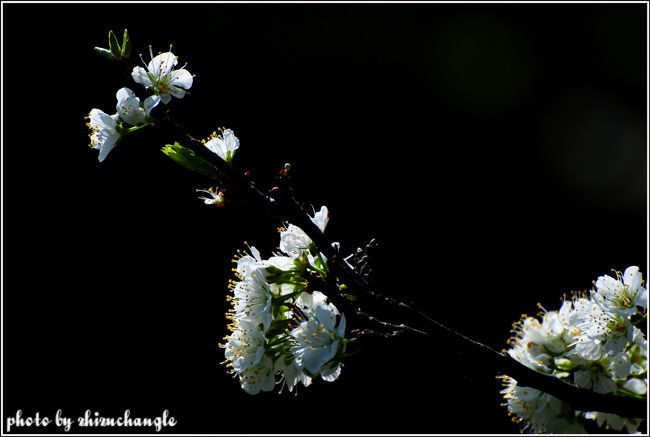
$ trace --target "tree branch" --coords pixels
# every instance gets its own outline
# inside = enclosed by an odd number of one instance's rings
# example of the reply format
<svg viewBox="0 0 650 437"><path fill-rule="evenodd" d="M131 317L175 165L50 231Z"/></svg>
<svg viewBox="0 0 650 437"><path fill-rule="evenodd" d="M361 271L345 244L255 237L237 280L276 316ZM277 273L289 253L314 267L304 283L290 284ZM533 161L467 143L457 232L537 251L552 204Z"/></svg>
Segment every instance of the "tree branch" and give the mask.
<svg viewBox="0 0 650 437"><path fill-rule="evenodd" d="M461 348L476 357L481 363L480 369L497 374L507 375L516 380L519 385L538 389L569 403L574 410L613 413L624 417L647 418L647 407L645 401L633 397L600 394L565 382L554 376L541 373L529 368L515 360L505 353L498 352L485 345L470 339L434 320L411 305L407 305L381 292L376 284L369 283L361 274L350 267L334 248L329 240L311 220L307 213L295 199L286 183L283 187L274 189L268 197L256 188L244 173L207 149L202 142L189 135L183 126L179 124L165 111L157 111L158 120L156 124L169 132L175 140L185 147L189 147L199 156L214 165L220 172L221 181L227 191L228 197L233 203L245 202L251 204L258 212L283 221L288 221L302 229L328 259L328 263L333 274L346 285L353 288L360 296L385 308L403 317L414 318L427 323L429 327L457 342ZM395 329L391 335L404 330L427 335L432 339L437 336L402 324L396 325L381 321L355 310L357 316L368 317L371 321ZM341 296L329 290L328 297L341 301Z"/></svg>

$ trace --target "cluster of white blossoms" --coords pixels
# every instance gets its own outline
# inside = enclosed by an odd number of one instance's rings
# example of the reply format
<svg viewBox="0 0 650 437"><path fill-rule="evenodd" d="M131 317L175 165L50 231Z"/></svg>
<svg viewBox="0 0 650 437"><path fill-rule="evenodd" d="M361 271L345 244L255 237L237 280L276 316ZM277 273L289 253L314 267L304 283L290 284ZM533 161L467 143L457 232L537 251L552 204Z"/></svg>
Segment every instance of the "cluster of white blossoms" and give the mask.
<svg viewBox="0 0 650 437"><path fill-rule="evenodd" d="M88 117L89 121L86 125L91 129L90 138L90 147L99 150L99 162L103 161L111 150L117 145L124 135L131 130L123 126L123 123L137 127L145 125L150 115L151 110L160 103L160 98L154 95L147 98L141 106L139 98L128 88L121 88L116 95L117 99L116 112L114 115L108 115L103 111L96 108L92 109Z"/></svg>
<svg viewBox="0 0 650 437"><path fill-rule="evenodd" d="M103 161L111 150L116 146L125 135L147 125L151 122L150 111L161 102L168 104L173 96L181 99L193 83L193 76L182 68L178 70L171 70L178 64L177 57L170 52L160 54L154 58L150 48L152 60L147 66L146 70L141 67L135 67L132 74L134 81L146 87L155 94L146 98L142 103L132 90L128 88L122 88L117 93L116 114L110 115L99 109L92 109L88 117L89 121L86 125L91 129L90 138L90 147L99 150L99 162Z"/></svg>
<svg viewBox="0 0 650 437"><path fill-rule="evenodd" d="M515 335L510 341L511 348L507 351L514 359L540 372L553 375L565 381L596 392L647 399L647 343L644 333L637 327L641 322L645 327L647 311L647 290L638 267L630 266L622 273L616 271L616 277L600 276L588 296L586 293L574 295L571 300L565 300L558 311L542 311L540 320L524 315L521 320L513 325ZM599 426L605 425L617 431L635 432L640 423L639 419L597 412L572 411L566 403L542 391L527 387L519 387L516 380L506 376L502 393L513 421L520 423L523 431L534 433L585 433L583 419L594 419Z"/></svg>
<svg viewBox="0 0 650 437"><path fill-rule="evenodd" d="M255 247L250 247L251 254L240 254L235 261L237 281L231 280L229 287L233 293L228 298L232 306L226 316L230 323L228 327L230 333L219 346L225 350L225 363L234 379L238 377L242 388L250 394L273 390L276 384L286 385L291 392L300 381L306 387L318 376L327 381L338 379L348 341L345 337L346 319L326 297L323 293L307 287L308 283L320 283L328 271L326 258L301 229L293 225L280 229L280 248L282 253L263 260ZM311 219L323 232L328 222L328 209L323 206ZM280 378L276 383L276 374Z"/></svg>

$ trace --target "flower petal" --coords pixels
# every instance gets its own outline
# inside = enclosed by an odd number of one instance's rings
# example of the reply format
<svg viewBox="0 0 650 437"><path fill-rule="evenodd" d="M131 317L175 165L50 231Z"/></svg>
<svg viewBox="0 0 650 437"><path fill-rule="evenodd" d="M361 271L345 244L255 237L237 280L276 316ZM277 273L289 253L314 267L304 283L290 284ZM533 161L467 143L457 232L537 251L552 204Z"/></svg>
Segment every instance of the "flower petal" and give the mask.
<svg viewBox="0 0 650 437"><path fill-rule="evenodd" d="M178 70L172 72L170 76L170 84L176 86L181 87L185 89L189 89L193 83L193 76L186 70L182 69Z"/></svg>
<svg viewBox="0 0 650 437"><path fill-rule="evenodd" d="M153 85L145 69L141 67L135 67L132 73L132 77L135 82L140 84L148 88L149 87Z"/></svg>
<svg viewBox="0 0 650 437"><path fill-rule="evenodd" d="M634 378L629 380L624 384L624 388L625 388L631 391L640 395L646 394L647 390L647 385L643 380L636 378Z"/></svg>
<svg viewBox="0 0 650 437"><path fill-rule="evenodd" d="M89 116L91 125L99 125L98 128L110 127L114 128L118 123L110 116L104 112L98 109L92 109Z"/></svg>
<svg viewBox="0 0 650 437"><path fill-rule="evenodd" d="M318 320L323 326L324 329L328 331L333 332L336 321L336 316L327 306L321 305L315 309L315 315Z"/></svg>
<svg viewBox="0 0 650 437"><path fill-rule="evenodd" d="M323 380L330 382L331 382L335 380L339 377L342 368L341 363L337 363L339 364L333 368L328 369L320 373Z"/></svg>
<svg viewBox="0 0 650 437"><path fill-rule="evenodd" d="M616 393L616 384L611 378L603 377L600 378L594 383L593 390L595 392L606 394L607 393Z"/></svg>
<svg viewBox="0 0 650 437"><path fill-rule="evenodd" d="M329 220L329 214L328 209L326 206L322 206L320 211L317 213L315 213L314 218L310 217L313 223L317 225L322 232L324 232L326 226Z"/></svg>
<svg viewBox="0 0 650 437"><path fill-rule="evenodd" d="M226 147L224 142L219 138L216 137L205 143L205 146L212 152L216 154L225 160L225 155Z"/></svg>
<svg viewBox="0 0 650 437"><path fill-rule="evenodd" d="M118 101L122 100L133 99L137 99L139 103L139 99L136 96L134 92L130 89L126 87L122 88L116 93L116 97Z"/></svg>
<svg viewBox="0 0 650 437"><path fill-rule="evenodd" d="M625 352L621 352L614 357L610 366L610 371L612 375L615 379L623 379L627 378L631 368L630 359L629 355Z"/></svg>
<svg viewBox="0 0 650 437"><path fill-rule="evenodd" d="M167 76L174 66L176 66L178 62L176 58L172 52L166 52L158 55L149 63L148 67L149 71L153 74L157 81L162 77Z"/></svg>
<svg viewBox="0 0 650 437"><path fill-rule="evenodd" d="M110 134L105 140L100 150L98 159L101 163L105 159L109 152L116 146L120 139L120 135L116 131L114 134Z"/></svg>
<svg viewBox="0 0 650 437"><path fill-rule="evenodd" d="M228 129L223 132L223 137L225 145L226 143L227 149L228 151L233 152L239 148L240 143L238 139L234 134L234 132L230 129Z"/></svg>
<svg viewBox="0 0 650 437"><path fill-rule="evenodd" d="M161 93L160 95L161 101L162 99L163 104L167 105L171 100L171 95L168 93Z"/></svg>
<svg viewBox="0 0 650 437"><path fill-rule="evenodd" d="M145 99L144 106L145 113L147 117L150 115L151 110L159 104L161 100L160 96L154 95Z"/></svg>
<svg viewBox="0 0 650 437"><path fill-rule="evenodd" d="M127 88L122 88L117 92L116 96L118 100L116 107L116 109L122 119L127 123L135 126L144 122L146 117L144 110L140 106L140 101L133 92L133 91Z"/></svg>
<svg viewBox="0 0 650 437"><path fill-rule="evenodd" d="M182 89L174 86L169 86L167 90L169 94L179 99L183 98L186 92Z"/></svg>
<svg viewBox="0 0 650 437"><path fill-rule="evenodd" d="M321 347L320 348L309 350L305 353L304 361L304 365L310 373L315 374L319 371L323 364L330 360L333 356L331 353L331 348Z"/></svg>
<svg viewBox="0 0 650 437"><path fill-rule="evenodd" d="M341 315L341 321L340 319L339 325L337 329L337 333L339 337L344 338L346 325L346 319L344 314Z"/></svg>

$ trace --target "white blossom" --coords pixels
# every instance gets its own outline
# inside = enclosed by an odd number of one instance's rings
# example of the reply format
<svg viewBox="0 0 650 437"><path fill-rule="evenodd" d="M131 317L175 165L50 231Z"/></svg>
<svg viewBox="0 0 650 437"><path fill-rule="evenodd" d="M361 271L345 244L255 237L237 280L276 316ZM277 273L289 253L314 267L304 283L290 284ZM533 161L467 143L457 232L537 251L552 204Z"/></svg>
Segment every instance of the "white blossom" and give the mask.
<svg viewBox="0 0 650 437"><path fill-rule="evenodd" d="M290 359L287 364L284 359L280 359L276 364L275 370L281 372L283 380L282 381L288 388L290 392L300 383L301 383L306 387L312 383L312 377L308 375L300 368L299 368L294 359Z"/></svg>
<svg viewBox="0 0 650 437"><path fill-rule="evenodd" d="M302 229L292 224L289 224L286 229L281 232L280 249L283 252L290 255L295 255L300 251L308 249L311 243L311 239L306 235Z"/></svg>
<svg viewBox="0 0 650 437"><path fill-rule="evenodd" d="M262 325L265 332L271 326L272 317L271 310L272 300L272 296L270 292L270 287L263 279L259 272L251 272L252 279L238 282L234 288L234 297L233 301L234 307L234 317L240 320L247 320L256 325Z"/></svg>
<svg viewBox="0 0 650 437"><path fill-rule="evenodd" d="M311 293L307 292L303 292L295 301L295 305L304 310L314 313L318 307L322 306L326 307L328 311L335 315L339 315L337 308L331 303L327 302L327 297L322 293L318 291L315 291Z"/></svg>
<svg viewBox="0 0 650 437"><path fill-rule="evenodd" d="M248 366L260 362L265 350L264 346L266 341L263 335L256 326L246 320L232 325L233 334L223 339L229 341L220 347L226 348L225 357L232 363L233 371L239 372Z"/></svg>
<svg viewBox="0 0 650 437"><path fill-rule="evenodd" d="M209 140L210 141L203 141L206 147L225 161L231 162L234 156L235 152L239 147L239 140L230 129L222 130L223 135L218 135L215 131Z"/></svg>
<svg viewBox="0 0 650 437"><path fill-rule="evenodd" d="M171 52L161 53L154 58L150 45L149 51L152 59L145 69L141 67L135 67L132 73L132 77L134 81L154 91L161 99L164 104L168 104L171 100L171 96L178 98L183 98L186 92L193 84L193 76L183 67L177 70L172 70L178 63L178 57Z"/></svg>
<svg viewBox="0 0 650 437"><path fill-rule="evenodd" d="M128 88L121 88L116 95L118 101L116 106L117 112L122 120L127 123L135 126L144 123L149 116L151 111L160 101L160 97L155 95L147 98L144 103L144 107L140 107L140 101L133 92L133 91Z"/></svg>
<svg viewBox="0 0 650 437"><path fill-rule="evenodd" d="M546 373L550 373L550 367L554 357L565 353L572 337L568 326L567 313L570 308L570 303L564 302L561 311L544 312L541 324L535 317L524 317L518 322L513 325L515 334L510 343L512 347L508 352L513 358L527 366Z"/></svg>
<svg viewBox="0 0 650 437"><path fill-rule="evenodd" d="M322 232L324 232L329 220L329 212L327 207L322 206L319 212L315 213L313 217L309 217L318 227Z"/></svg>
<svg viewBox="0 0 650 437"><path fill-rule="evenodd" d="M207 190L203 189L197 190L197 192L203 192L207 193L210 197L201 196L199 199L204 200L204 203L210 205L221 205L224 201L224 197L220 191L216 191L211 188Z"/></svg>
<svg viewBox="0 0 650 437"><path fill-rule="evenodd" d="M575 415L565 414L562 401L555 397L537 389L518 386L517 381L509 377L503 377L505 387L501 392L504 396L509 413L513 418L513 422L522 423L522 430L531 433L585 433L584 428L579 421L574 420Z"/></svg>
<svg viewBox="0 0 650 437"><path fill-rule="evenodd" d="M236 324L246 320L256 326L261 325L264 333L268 330L271 324L272 320L271 308L272 304L272 297L269 285L265 279L267 272L256 248L252 247L250 249L254 256L246 255L240 258L237 262L237 274L241 281L234 283L234 297L230 299L234 308L232 311L232 318Z"/></svg>
<svg viewBox="0 0 650 437"><path fill-rule="evenodd" d="M617 387L614 379L626 379L630 370L630 358L624 351L614 357L606 356L582 366L574 374L574 380L576 385L601 393L616 393Z"/></svg>
<svg viewBox="0 0 650 437"><path fill-rule="evenodd" d="M226 358L229 362L228 367L232 367L231 374L235 374L239 377L241 386L248 394L256 394L262 391L271 391L275 384L275 374L272 359L266 355L266 340L260 330L254 325L247 321L242 321L232 326L233 333L229 336L224 338L228 342L224 345L218 345L222 348L226 349L225 354Z"/></svg>
<svg viewBox="0 0 650 437"><path fill-rule="evenodd" d="M634 330L628 318L606 310L594 300L581 298L574 302L575 311L571 317L574 326L577 330L574 353L570 358L579 364L583 360L595 360L606 354L613 356L621 352L628 342L632 340Z"/></svg>
<svg viewBox="0 0 650 437"><path fill-rule="evenodd" d="M248 393L253 395L258 393L261 391L272 391L275 386L275 373L273 363L271 358L267 356L263 356L262 360L258 363L250 366L250 367L243 370L239 375L242 389Z"/></svg>
<svg viewBox="0 0 650 437"><path fill-rule="evenodd" d="M281 233L280 250L287 254L294 256L297 256L309 248L312 241L302 229L290 223ZM311 220L323 233L329 220L329 213L327 207L322 206L319 212L315 213L314 217L310 217Z"/></svg>
<svg viewBox="0 0 650 437"><path fill-rule="evenodd" d="M592 297L604 310L618 314L624 317L630 316L637 313L637 306L647 308L647 290L643 285L644 282L637 266L631 266L626 269L624 273L616 272L617 280L607 275L599 277L595 284L596 290L592 292Z"/></svg>
<svg viewBox="0 0 650 437"><path fill-rule="evenodd" d="M121 128L118 122L119 118L118 114L111 116L98 109L92 109L87 118L91 120L86 124L92 131L90 135L90 147L100 151L98 159L101 163L120 140L123 135L117 129Z"/></svg>
<svg viewBox="0 0 650 437"><path fill-rule="evenodd" d="M297 368L305 369L313 375L317 374L329 361L333 359L339 350L344 335L346 323L345 316L341 315L340 320L337 327L337 316L330 306L319 305L313 314L310 310L305 312L306 318L298 327L290 332L295 342L292 348ZM327 368L327 374L331 373L331 369ZM342 344L342 349L346 348Z"/></svg>

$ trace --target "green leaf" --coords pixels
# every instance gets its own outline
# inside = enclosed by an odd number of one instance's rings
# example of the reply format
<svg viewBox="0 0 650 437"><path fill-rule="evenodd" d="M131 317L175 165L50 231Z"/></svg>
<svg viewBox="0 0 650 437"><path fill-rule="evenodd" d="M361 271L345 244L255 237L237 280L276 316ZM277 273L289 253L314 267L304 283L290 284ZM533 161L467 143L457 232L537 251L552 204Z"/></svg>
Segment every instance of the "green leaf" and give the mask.
<svg viewBox="0 0 650 437"><path fill-rule="evenodd" d="M162 148L162 152L176 162L191 170L203 175L211 177L218 180L219 178L219 172L217 168L202 158L195 155L193 151L182 146L177 142L173 145L166 145Z"/></svg>
<svg viewBox="0 0 650 437"><path fill-rule="evenodd" d="M118 40L112 30L110 31L109 32L109 48L114 57L114 59L118 59L117 60L121 59L121 51Z"/></svg>
<svg viewBox="0 0 650 437"><path fill-rule="evenodd" d="M97 47L95 47L94 50L101 55L107 59L112 61L113 60L113 56L111 52L108 50L103 48Z"/></svg>
<svg viewBox="0 0 650 437"><path fill-rule="evenodd" d="M129 30L125 29L123 37L123 41L122 46L121 55L123 58L127 58L130 56L131 48L131 44L129 36L128 31Z"/></svg>

